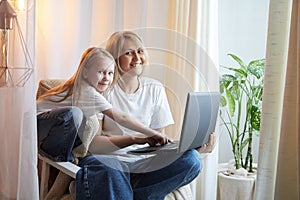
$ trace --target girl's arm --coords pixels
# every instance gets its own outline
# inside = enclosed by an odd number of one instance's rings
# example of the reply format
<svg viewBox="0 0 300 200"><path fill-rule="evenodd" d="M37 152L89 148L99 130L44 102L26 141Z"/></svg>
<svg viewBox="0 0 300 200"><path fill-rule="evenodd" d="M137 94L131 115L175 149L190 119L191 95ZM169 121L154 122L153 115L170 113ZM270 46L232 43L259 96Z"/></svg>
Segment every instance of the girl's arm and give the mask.
<svg viewBox="0 0 300 200"><path fill-rule="evenodd" d="M167 137L162 134L159 132L150 128L146 127L141 123L128 115L114 108L112 108L101 112L105 115L106 115L121 125L132 130L142 133L147 136L150 137L156 141L156 143L158 143L162 145L167 143L168 141Z"/></svg>
<svg viewBox="0 0 300 200"><path fill-rule="evenodd" d="M146 137L142 134L138 135L124 135L111 137L107 136L103 136L102 133L101 135L103 122L99 121L100 126L99 129L98 133L93 139L89 147L89 151L94 154L100 154L107 153L118 150L125 147L129 146L133 144L143 144L147 143L150 145L155 145L156 141L151 137Z"/></svg>
<svg viewBox="0 0 300 200"><path fill-rule="evenodd" d="M152 137L141 137L132 135L112 136L114 137L105 136L98 134L93 138L93 139L89 147L89 151L94 154L102 154L107 153L118 150L125 147L129 146L133 144L143 144L147 143L150 145L155 145L157 140L153 140Z"/></svg>

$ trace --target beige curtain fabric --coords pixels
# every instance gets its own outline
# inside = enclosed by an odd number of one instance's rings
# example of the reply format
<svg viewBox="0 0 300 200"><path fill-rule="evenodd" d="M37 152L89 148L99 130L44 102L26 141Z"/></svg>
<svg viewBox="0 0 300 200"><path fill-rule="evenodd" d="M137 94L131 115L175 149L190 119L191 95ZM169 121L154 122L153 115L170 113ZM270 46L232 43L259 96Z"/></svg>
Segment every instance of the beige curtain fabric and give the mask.
<svg viewBox="0 0 300 200"><path fill-rule="evenodd" d="M299 60L300 56L299 52L299 8L299 4L297 0L279 1L281 0L270 0L269 26L267 48L263 105L258 167L258 173L256 189L256 199L299 199L299 102Z"/></svg>
<svg viewBox="0 0 300 200"><path fill-rule="evenodd" d="M36 122L35 91L36 92L35 77L33 73L23 87L14 87L8 88L4 87L0 87L0 161L0 200L22 199L26 200L29 199L33 200L38 199L37 155L37 145ZM35 67L35 0L28 0L24 2L25 10L19 10L12 4L17 14L18 20L31 58ZM14 67L25 67L24 55L22 52L22 47L16 35L11 35L12 42L10 44L11 53L9 63L13 63ZM12 74L13 79L17 78L17 74Z"/></svg>
<svg viewBox="0 0 300 200"><path fill-rule="evenodd" d="M293 0L290 30L290 37L288 53L288 59L286 76L286 80L284 88L284 98L282 116L280 140L279 146L278 159L275 193L275 199L300 199L299 165L300 157L299 141L300 131L299 127L300 125L299 121L300 101L300 27L300 5L298 0Z"/></svg>

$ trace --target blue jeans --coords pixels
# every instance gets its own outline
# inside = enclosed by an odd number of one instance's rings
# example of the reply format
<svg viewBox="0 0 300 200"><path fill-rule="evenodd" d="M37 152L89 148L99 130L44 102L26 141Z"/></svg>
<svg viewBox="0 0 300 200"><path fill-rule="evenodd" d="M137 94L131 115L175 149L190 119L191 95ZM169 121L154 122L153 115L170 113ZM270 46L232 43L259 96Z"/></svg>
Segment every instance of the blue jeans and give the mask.
<svg viewBox="0 0 300 200"><path fill-rule="evenodd" d="M84 200L86 199L95 200L99 199L104 200L119 200L144 199L163 200L166 195L182 186L183 186L191 182L200 172L202 168L201 160L197 151L195 150L190 150L182 154L159 154L153 157L144 159L131 163L122 162L111 156L99 155L90 155L83 158L79 161L79 165L81 168L78 172L76 178L76 199ZM159 161L164 163L167 161L171 161L166 165L159 165Z"/></svg>
<svg viewBox="0 0 300 200"><path fill-rule="evenodd" d="M74 159L71 153L73 148L81 144L81 140L78 136L78 132L83 131L85 124L85 118L82 112L79 108L75 107L61 107L37 115L38 139L40 144L39 151L42 155L47 157L54 161L60 162L61 161L71 161Z"/></svg>

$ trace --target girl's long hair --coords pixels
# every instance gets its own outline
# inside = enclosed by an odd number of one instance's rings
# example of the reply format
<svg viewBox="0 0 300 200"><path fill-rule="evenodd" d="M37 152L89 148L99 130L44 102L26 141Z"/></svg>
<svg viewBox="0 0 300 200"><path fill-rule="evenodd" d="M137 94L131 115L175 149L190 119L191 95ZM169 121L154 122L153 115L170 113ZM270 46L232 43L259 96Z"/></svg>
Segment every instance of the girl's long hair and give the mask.
<svg viewBox="0 0 300 200"><path fill-rule="evenodd" d="M117 80L118 73L114 59L110 53L104 49L102 48L95 47L91 47L87 49L86 49L82 55L78 68L74 75L69 79L63 83L51 89L44 94L39 97L39 100L42 99L63 93L67 91L66 95L64 96L60 99L56 101L49 99L50 100L56 102L61 102L63 101L70 96L73 95L75 89L76 87L76 93L79 95L75 98L79 98L80 93L81 89L82 81L85 81L83 75L83 70L85 69L89 69L94 64L96 59L100 59L107 58L111 59L115 66L114 75L113 81L110 87L112 88L115 83Z"/></svg>

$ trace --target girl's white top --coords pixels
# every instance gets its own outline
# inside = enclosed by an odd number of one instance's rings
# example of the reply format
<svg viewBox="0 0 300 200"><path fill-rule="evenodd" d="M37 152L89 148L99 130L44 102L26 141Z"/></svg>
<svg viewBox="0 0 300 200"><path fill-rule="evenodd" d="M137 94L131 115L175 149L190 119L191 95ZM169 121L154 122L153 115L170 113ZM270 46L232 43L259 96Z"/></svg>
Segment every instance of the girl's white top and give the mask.
<svg viewBox="0 0 300 200"><path fill-rule="evenodd" d="M71 96L67 97L64 101L60 102L53 102L59 100L60 100L65 96L67 92L64 92L60 94L48 97L44 99L37 101L37 113L39 114L43 112L48 111L52 109L57 108L68 106L75 106L79 107L87 118L95 114L97 114L99 120L103 120L103 116L102 111L107 110L112 108L112 105L107 101L105 97L101 94L93 87L84 81L82 83L80 91L76 91L74 87L74 92Z"/></svg>

